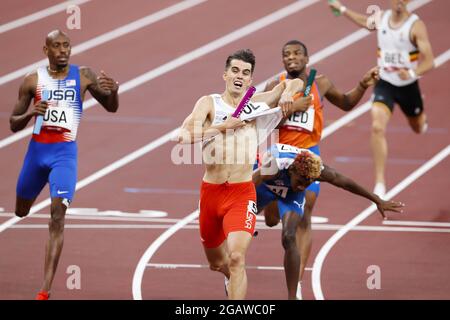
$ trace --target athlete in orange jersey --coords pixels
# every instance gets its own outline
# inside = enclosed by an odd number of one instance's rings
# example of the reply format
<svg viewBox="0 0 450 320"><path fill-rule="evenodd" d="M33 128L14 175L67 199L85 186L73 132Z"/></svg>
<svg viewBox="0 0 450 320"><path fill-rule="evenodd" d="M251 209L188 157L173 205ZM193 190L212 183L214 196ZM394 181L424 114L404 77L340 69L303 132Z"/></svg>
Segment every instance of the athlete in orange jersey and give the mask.
<svg viewBox="0 0 450 320"><path fill-rule="evenodd" d="M319 144L323 128L323 97L339 108L345 111L350 111L356 106L363 96L367 88L375 83L378 78L378 68L374 67L367 72L357 86L346 93L341 93L325 75L318 75L312 86L310 95L303 97L303 93L298 94L290 112L279 127L279 142L301 148L306 148L320 156ZM295 283L288 283L296 279L300 280L297 287L297 298L301 299L301 282L310 252L312 243L311 230L311 214L320 189L320 183L316 181L307 188L305 198L303 218L294 212L289 212L283 216L283 228L282 241L285 252L285 258L288 264L297 261L300 253L301 262L299 275L286 274L288 288L295 287ZM265 90L269 90L285 79L302 79L306 85L308 75L306 69L309 59L306 46L298 40L288 41L283 47L282 52L283 61L286 72L278 76L267 84ZM273 201L264 211L267 226L273 226L279 223L280 217L276 201ZM290 250L294 245L298 250ZM292 299L292 290L288 290ZM290 271L296 268L289 268Z"/></svg>
<svg viewBox="0 0 450 320"><path fill-rule="evenodd" d="M256 159L259 131L257 119L249 121L231 116L251 85L256 59L250 50L239 50L227 58L223 75L225 90L222 94L205 95L197 101L192 112L183 122L179 135L179 142L183 144L199 142L203 142L202 154L205 171L200 191L199 216L200 238L211 269L225 274L227 293L230 299L244 299L247 291L247 278L245 268L246 253L251 241L255 226L257 209L255 188L252 179L253 172L252 168ZM279 105L282 110L288 110L284 106L292 107L293 97L303 86L301 79L285 80L268 92L254 94L250 101L258 109L266 107L270 109ZM282 117L281 114L271 129L273 129Z"/></svg>

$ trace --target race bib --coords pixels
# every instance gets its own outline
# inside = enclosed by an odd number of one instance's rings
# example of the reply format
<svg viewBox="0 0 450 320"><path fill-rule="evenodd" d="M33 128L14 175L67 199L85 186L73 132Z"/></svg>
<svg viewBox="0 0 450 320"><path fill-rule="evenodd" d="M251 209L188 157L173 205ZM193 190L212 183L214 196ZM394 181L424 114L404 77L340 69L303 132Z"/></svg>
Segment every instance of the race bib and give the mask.
<svg viewBox="0 0 450 320"><path fill-rule="evenodd" d="M277 149L280 153L285 152L298 154L299 153L303 150L307 150L305 149L301 149L294 146L289 145L285 144L277 143L276 145Z"/></svg>
<svg viewBox="0 0 450 320"><path fill-rule="evenodd" d="M395 71L399 69L405 68L409 68L410 64L410 60L409 55L407 52L395 51L381 51L380 61L381 65L379 65L387 70Z"/></svg>
<svg viewBox="0 0 450 320"><path fill-rule="evenodd" d="M47 127L60 128L66 131L71 131L73 122L73 108L69 107L58 106L58 107L53 106L49 106L44 116L42 126Z"/></svg>
<svg viewBox="0 0 450 320"><path fill-rule="evenodd" d="M309 132L313 132L314 124L315 110L313 106L311 106L304 112L295 112L285 121L284 126L290 128L288 129L298 130L300 131L305 130Z"/></svg>
<svg viewBox="0 0 450 320"><path fill-rule="evenodd" d="M266 185L269 189L270 191L279 196L283 198L285 198L287 195L288 191L288 187L281 186L267 185Z"/></svg>
<svg viewBox="0 0 450 320"><path fill-rule="evenodd" d="M244 108L239 118L243 121L250 119L253 119L259 114L270 109L270 108L266 103L262 102L249 102Z"/></svg>

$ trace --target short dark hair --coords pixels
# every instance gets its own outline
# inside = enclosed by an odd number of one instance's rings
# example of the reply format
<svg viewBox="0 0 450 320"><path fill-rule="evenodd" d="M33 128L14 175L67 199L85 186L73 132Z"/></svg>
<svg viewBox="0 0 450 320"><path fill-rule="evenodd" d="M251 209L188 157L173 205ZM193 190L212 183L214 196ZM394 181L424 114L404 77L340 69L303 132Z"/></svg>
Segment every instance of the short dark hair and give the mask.
<svg viewBox="0 0 450 320"><path fill-rule="evenodd" d="M284 48L288 45L299 45L303 48L305 56L308 56L308 52L307 48L305 44L298 40L291 40L289 41L283 45L282 52L283 54Z"/></svg>
<svg viewBox="0 0 450 320"><path fill-rule="evenodd" d="M256 59L253 53L250 49L243 49L236 51L232 54L228 56L227 61L226 59L225 69L229 69L232 60L237 59L235 60L240 60L251 64L252 67L251 72L252 73L254 72Z"/></svg>

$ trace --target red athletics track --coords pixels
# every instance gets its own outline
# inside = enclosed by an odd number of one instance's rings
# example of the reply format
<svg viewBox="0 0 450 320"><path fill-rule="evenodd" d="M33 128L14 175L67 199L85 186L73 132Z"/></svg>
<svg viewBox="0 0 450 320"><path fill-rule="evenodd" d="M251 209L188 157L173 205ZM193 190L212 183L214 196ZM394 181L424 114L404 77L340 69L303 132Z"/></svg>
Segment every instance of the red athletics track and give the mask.
<svg viewBox="0 0 450 320"><path fill-rule="evenodd" d="M174 144L170 141L135 161L78 191L73 207L134 212L144 209L166 211L169 219L120 218L66 219L65 245L52 291L54 299L132 299L132 281L137 264L148 247L170 226L196 209L202 166L176 166L171 163L170 153ZM204 94L224 90L220 77L227 54L240 47L251 47L258 56L254 83L260 83L281 69L280 46L292 37L304 40L312 54L357 30L349 21L334 18L324 3L315 3L288 17L122 94L120 111L110 116L97 106L86 112L79 133L79 181L176 128L191 109L197 98ZM336 244L325 259L321 275L322 290L326 299L366 299L449 298L448 276L444 269L448 264L448 226L426 227L440 232L420 231L394 232L386 227L376 231L352 231ZM238 10L225 1L208 1L149 26L74 56L72 62L91 66L96 70L103 69L123 83L292 3L293 1L267 1L263 2L243 1ZM151 259L151 263L188 264L190 268L165 269L145 268L141 286L143 299L224 299L222 277L204 268L191 268L205 263L195 221L163 243ZM442 84L448 81L448 62L421 80L430 122L430 132L423 136L415 136L409 130L403 117L396 110L389 131L390 155L388 188L392 187L448 145L448 116L444 109L449 95ZM47 219L40 214L49 212L48 207L1 233L0 268L8 277L0 277L1 299L32 299L41 282ZM373 184L369 144L370 116L366 113L325 139L321 145L324 161L369 187ZM390 220L449 222L449 202L443 197L449 185L445 175L450 166L446 159L395 197L407 203L406 213ZM118 3L111 0L108 10L104 10L106 1L93 1L82 5L83 29L69 32L74 45L161 9L176 2L156 1L146 7L142 4L131 7L124 16ZM356 83L365 70L374 64L375 35L373 34L318 63L316 67L331 78L339 88L346 90ZM327 225L315 225L313 250L310 262L335 230L318 230L343 226L368 206L369 202L324 185L315 215L329 218ZM8 38L17 58L1 64L1 76L42 59L40 53L41 41L50 28L64 26L65 12L0 35ZM10 218L14 203L16 179L29 139L25 138L1 149L2 179L0 205L5 211L0 218L2 223ZM282 252L279 229L267 230L261 227L259 236L252 244L248 257L248 266L282 266ZM249 299L285 299L284 273L280 270L249 270ZM448 7L443 0L433 0L416 11L426 22L436 57L450 49L450 41L438 35L449 27L444 13ZM15 100L20 80L15 80L0 86L3 102L0 112L5 124ZM367 290L368 265L380 265L382 274L382 290ZM74 264L81 268L81 290L68 290L66 268ZM326 104L327 124L341 117L343 113ZM313 299L309 271L304 280L304 298ZM383 227L375 213L361 225ZM363 11L370 1L348 1L351 7ZM10 135L6 126L0 126L1 140ZM36 33L33 42L13 39L27 39L30 33ZM127 188L142 188L139 193L126 192ZM100 12L104 17L101 26L96 26ZM46 190L36 203L47 198ZM388 1L379 1L382 7Z"/></svg>

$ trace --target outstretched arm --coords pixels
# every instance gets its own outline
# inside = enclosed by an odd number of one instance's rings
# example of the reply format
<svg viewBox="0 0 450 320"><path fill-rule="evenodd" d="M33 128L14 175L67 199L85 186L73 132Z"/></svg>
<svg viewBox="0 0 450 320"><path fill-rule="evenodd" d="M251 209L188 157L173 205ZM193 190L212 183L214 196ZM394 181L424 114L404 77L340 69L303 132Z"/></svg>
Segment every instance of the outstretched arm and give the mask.
<svg viewBox="0 0 450 320"><path fill-rule="evenodd" d="M331 81L331 80L324 76L320 76L317 80L318 83L321 88L322 94L333 104L339 108L345 111L349 111L353 109L360 101L368 87L376 83L379 79L379 67L374 67L368 70L360 82L351 90L345 93L339 91Z"/></svg>
<svg viewBox="0 0 450 320"><path fill-rule="evenodd" d="M113 79L109 77L102 71L100 76L97 77L95 73L91 69L87 67L80 67L80 73L87 81L87 89L91 94L107 111L112 112L116 112L119 106L119 102L118 91L119 87L118 83Z"/></svg>
<svg viewBox="0 0 450 320"><path fill-rule="evenodd" d="M359 195L370 200L376 204L379 211L384 219L387 219L384 212L386 211L403 212L402 207L404 207L404 204L400 202L390 201L385 201L376 195L368 191L364 188L351 179L341 174L334 169L324 164L324 169L321 174L318 180L327 182L346 190L354 194Z"/></svg>
<svg viewBox="0 0 450 320"><path fill-rule="evenodd" d="M28 74L25 78L19 89L19 93L18 100L15 105L12 113L10 117L10 129L14 132L19 131L26 127L26 126L33 117L37 115L45 115L46 110L48 107L48 103L44 101L41 101L35 104L31 110L28 110L30 103L34 96L34 89L36 85L37 79L37 74Z"/></svg>
<svg viewBox="0 0 450 320"><path fill-rule="evenodd" d="M303 81L300 79L293 79L291 80L285 80L281 82L276 85L269 91L258 93L253 96L252 101L259 102L265 102L272 108L280 106L285 115L291 107L292 109L293 100L293 96L303 88Z"/></svg>
<svg viewBox="0 0 450 320"><path fill-rule="evenodd" d="M379 15L378 17L374 16L369 16L355 12L355 11L349 9L345 6L340 2L341 1L336 0L330 3L329 4L330 7L341 12L341 13L359 26L365 28L370 31L372 31L376 30L376 21L374 21L380 17L382 13L380 12L374 13Z"/></svg>

